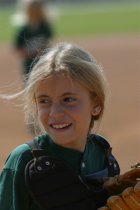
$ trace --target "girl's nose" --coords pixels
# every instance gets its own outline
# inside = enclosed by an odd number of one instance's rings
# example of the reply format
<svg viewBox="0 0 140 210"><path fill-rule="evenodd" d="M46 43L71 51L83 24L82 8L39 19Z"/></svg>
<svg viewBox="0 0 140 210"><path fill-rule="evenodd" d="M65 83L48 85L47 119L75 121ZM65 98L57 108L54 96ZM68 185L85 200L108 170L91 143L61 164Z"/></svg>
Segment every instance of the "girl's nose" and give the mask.
<svg viewBox="0 0 140 210"><path fill-rule="evenodd" d="M64 112L62 106L59 104L53 104L50 109L50 114L49 112L50 117L57 118L64 116Z"/></svg>

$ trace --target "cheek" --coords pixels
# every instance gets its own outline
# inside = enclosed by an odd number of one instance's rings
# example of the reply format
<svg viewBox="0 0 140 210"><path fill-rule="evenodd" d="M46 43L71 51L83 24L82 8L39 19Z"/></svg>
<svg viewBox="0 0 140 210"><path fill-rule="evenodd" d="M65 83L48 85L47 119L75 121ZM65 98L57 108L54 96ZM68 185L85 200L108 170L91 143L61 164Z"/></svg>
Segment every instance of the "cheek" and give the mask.
<svg viewBox="0 0 140 210"><path fill-rule="evenodd" d="M79 121L81 122L79 123L84 123L82 124L86 123L91 120L92 116L91 111L91 107L86 104L87 103L83 103L82 105L82 103L77 107L75 107L72 111L74 119L75 118ZM88 106L88 108L86 107Z"/></svg>
<svg viewBox="0 0 140 210"><path fill-rule="evenodd" d="M46 110L42 109L38 109L37 111L38 121L44 126L45 126L48 120L48 112L47 114Z"/></svg>

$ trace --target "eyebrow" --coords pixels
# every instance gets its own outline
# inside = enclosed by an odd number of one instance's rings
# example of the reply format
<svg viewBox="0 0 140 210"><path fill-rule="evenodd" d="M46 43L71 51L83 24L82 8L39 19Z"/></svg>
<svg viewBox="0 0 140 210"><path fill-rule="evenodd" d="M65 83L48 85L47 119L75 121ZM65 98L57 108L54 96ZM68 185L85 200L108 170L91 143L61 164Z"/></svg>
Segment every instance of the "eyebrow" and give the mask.
<svg viewBox="0 0 140 210"><path fill-rule="evenodd" d="M62 96L73 95L78 95L78 93L69 92L65 92L67 93L62 94ZM35 96L35 98L45 98L50 96L44 94L42 95Z"/></svg>
<svg viewBox="0 0 140 210"><path fill-rule="evenodd" d="M67 93L62 94L62 96L69 95L78 95L78 93L69 92L65 92Z"/></svg>
<svg viewBox="0 0 140 210"><path fill-rule="evenodd" d="M43 98L48 97L50 96L43 94L45 95L37 95L39 96L35 95L36 98Z"/></svg>

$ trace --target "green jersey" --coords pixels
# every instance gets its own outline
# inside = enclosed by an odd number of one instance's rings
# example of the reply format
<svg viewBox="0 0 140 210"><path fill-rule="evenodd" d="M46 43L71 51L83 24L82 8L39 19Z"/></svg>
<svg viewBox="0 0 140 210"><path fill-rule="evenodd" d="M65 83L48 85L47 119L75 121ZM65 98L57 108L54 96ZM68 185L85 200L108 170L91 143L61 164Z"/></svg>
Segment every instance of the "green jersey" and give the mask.
<svg viewBox="0 0 140 210"><path fill-rule="evenodd" d="M40 210L36 203L32 199L25 184L24 172L26 164L32 159L32 154L28 144L22 144L13 150L9 156L4 166L0 176L0 209L5 210ZM81 175L87 175L104 169L104 162L105 156L104 149L95 141L91 139L88 140L84 152L80 152L75 150L62 147L54 143L47 134L46 134L36 137L36 141L38 142L42 149L46 150L48 154L55 157L63 160Z"/></svg>
<svg viewBox="0 0 140 210"><path fill-rule="evenodd" d="M25 74L25 75L29 73L33 65L34 60L36 57L36 56L40 55L41 51L48 47L48 44L50 40L53 36L52 28L48 22L42 21L39 24L33 27L32 27L29 25L28 24L24 26L18 31L17 31L15 39L14 47L17 49L25 51L27 55L23 58L22 57L21 63L22 61L23 74Z"/></svg>

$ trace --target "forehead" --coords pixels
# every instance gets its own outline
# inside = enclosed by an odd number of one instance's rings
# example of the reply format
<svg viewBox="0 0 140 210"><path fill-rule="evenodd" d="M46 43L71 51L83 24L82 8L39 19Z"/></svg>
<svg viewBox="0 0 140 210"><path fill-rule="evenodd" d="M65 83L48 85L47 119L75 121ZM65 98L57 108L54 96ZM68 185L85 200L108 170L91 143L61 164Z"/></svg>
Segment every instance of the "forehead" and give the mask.
<svg viewBox="0 0 140 210"><path fill-rule="evenodd" d="M66 92L73 93L77 93L84 92L88 93L88 90L84 87L76 80L72 78L68 75L63 74L59 73L52 75L46 77L41 81L39 83L35 90L35 93L38 94L42 93L57 94L62 94Z"/></svg>

